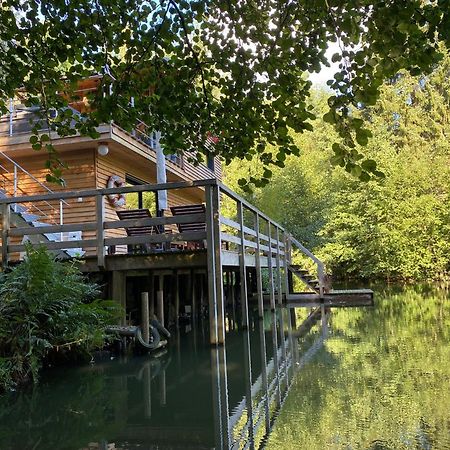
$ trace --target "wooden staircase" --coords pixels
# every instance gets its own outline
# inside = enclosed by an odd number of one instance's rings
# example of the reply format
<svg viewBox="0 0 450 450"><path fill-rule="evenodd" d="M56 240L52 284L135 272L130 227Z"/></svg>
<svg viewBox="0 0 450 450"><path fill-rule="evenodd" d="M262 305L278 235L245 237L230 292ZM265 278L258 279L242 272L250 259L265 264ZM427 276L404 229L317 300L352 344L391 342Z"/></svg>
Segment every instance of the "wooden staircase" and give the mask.
<svg viewBox="0 0 450 450"><path fill-rule="evenodd" d="M288 266L288 270L307 286L311 290L319 294L320 292L320 284L319 280L306 269L302 269L300 265L292 265L292 264Z"/></svg>
<svg viewBox="0 0 450 450"><path fill-rule="evenodd" d="M349 306L374 306L373 291L366 289L358 289L336 290L332 289L331 282L331 278L326 272L324 263L315 255L294 238L291 235L290 240L291 247L289 249L288 254L292 256L292 249L296 250L311 260L316 266L316 275L312 274L311 271L289 260L287 262L288 277L290 280L286 285L285 304L291 307L300 306L319 306L317 305L348 307ZM305 292L294 292L293 287L292 276L294 276L302 282L307 289Z"/></svg>

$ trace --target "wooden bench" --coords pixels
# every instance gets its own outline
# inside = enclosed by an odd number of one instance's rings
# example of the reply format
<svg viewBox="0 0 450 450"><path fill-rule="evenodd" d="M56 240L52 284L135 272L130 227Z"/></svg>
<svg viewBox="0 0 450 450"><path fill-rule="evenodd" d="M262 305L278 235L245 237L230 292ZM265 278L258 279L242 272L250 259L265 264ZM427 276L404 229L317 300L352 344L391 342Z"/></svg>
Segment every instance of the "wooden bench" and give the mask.
<svg viewBox="0 0 450 450"><path fill-rule="evenodd" d="M133 209L131 210L127 210L115 211L120 220L147 219L153 217L148 209ZM161 230L157 226L151 225L141 226L125 227L128 236L137 236L148 235L161 234ZM128 253L136 253L149 252L153 250L161 250L161 244L137 244L133 245L128 245Z"/></svg>
<svg viewBox="0 0 450 450"><path fill-rule="evenodd" d="M204 204L191 204L189 205L183 205L170 207L171 212L173 216L189 215L196 214L206 214L206 208ZM197 231L202 232L206 232L206 222L198 222L194 221L190 222L177 224L178 229L180 233L191 232L195 232ZM198 249L205 248L204 242L200 241L187 242L187 249Z"/></svg>

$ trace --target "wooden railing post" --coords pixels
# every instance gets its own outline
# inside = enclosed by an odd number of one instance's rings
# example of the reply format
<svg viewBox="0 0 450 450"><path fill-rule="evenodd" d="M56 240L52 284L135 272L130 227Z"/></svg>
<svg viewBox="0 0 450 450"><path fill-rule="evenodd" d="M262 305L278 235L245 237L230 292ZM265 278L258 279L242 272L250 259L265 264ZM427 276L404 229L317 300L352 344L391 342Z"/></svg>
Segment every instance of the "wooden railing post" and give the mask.
<svg viewBox="0 0 450 450"><path fill-rule="evenodd" d="M214 261L216 285L217 311L217 336L219 344L225 344L225 300L223 282L223 278L221 234L220 213L220 191L219 187L216 183L211 189L212 195L213 221L214 254L215 253Z"/></svg>
<svg viewBox="0 0 450 450"><path fill-rule="evenodd" d="M274 282L273 278L272 255L272 238L271 233L272 233L270 221L267 221L267 226L268 246L269 250L268 253L268 261L269 283L269 290L270 302L270 306L272 310L275 310L275 301Z"/></svg>
<svg viewBox="0 0 450 450"><path fill-rule="evenodd" d="M207 236L206 240L207 248L207 270L208 292L210 335L210 343L213 345L218 344L217 331L217 306L215 272L215 263L214 240L213 210L212 203L212 186L205 186L206 212L206 230Z"/></svg>
<svg viewBox="0 0 450 450"><path fill-rule="evenodd" d="M280 253L280 241L279 228L280 227L276 226L276 241L277 239L276 248L276 254L277 276L277 291L278 305L282 305L283 301L282 284L281 270Z"/></svg>
<svg viewBox="0 0 450 450"><path fill-rule="evenodd" d="M105 265L105 256L104 233L104 202L103 195L100 194L96 196L96 213L97 227L96 231L97 247L97 263L99 267L103 268Z"/></svg>
<svg viewBox="0 0 450 450"><path fill-rule="evenodd" d="M289 279L290 254L290 249L289 236L285 230L283 235L284 241L284 279L285 287L286 299L290 292Z"/></svg>
<svg viewBox="0 0 450 450"><path fill-rule="evenodd" d="M258 212L255 212L255 221L256 243L256 257L255 262L256 274L257 286L258 308L258 312L259 318L263 318L264 314L263 295L262 283L261 264L260 236L260 223L259 216Z"/></svg>
<svg viewBox="0 0 450 450"><path fill-rule="evenodd" d="M2 239L2 267L5 268L8 266L9 259L8 256L9 234L10 226L10 209L9 204L1 204L2 222L2 231L1 235Z"/></svg>
<svg viewBox="0 0 450 450"><path fill-rule="evenodd" d="M205 186L206 206L206 222L207 244L207 261L208 283L209 311L210 333L210 342L212 345L223 344L225 340L224 307L223 278L222 269L220 223L220 203L219 190L217 185Z"/></svg>
<svg viewBox="0 0 450 450"><path fill-rule="evenodd" d="M240 283L240 290L241 304L242 318L241 323L243 328L248 328L249 321L248 314L248 300L247 279L246 275L245 248L244 218L243 213L243 206L242 202L238 201L237 204L237 210L238 222L240 227L239 234L240 241L239 252Z"/></svg>

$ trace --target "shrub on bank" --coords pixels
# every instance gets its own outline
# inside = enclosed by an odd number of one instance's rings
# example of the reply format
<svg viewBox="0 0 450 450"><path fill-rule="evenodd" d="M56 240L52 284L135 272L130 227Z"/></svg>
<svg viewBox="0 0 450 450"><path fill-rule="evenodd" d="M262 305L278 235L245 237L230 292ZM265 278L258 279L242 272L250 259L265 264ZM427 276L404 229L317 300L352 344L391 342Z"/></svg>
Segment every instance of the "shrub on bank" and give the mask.
<svg viewBox="0 0 450 450"><path fill-rule="evenodd" d="M82 354L87 355L90 351L103 345L105 341L105 329L107 325L116 323L120 309L113 301L98 300L99 288L97 284L88 281L79 271L73 263L56 261L54 257L43 248L28 249L25 261L0 276L0 390L14 388L19 384L32 380L37 382L39 371L51 355L57 353Z"/></svg>

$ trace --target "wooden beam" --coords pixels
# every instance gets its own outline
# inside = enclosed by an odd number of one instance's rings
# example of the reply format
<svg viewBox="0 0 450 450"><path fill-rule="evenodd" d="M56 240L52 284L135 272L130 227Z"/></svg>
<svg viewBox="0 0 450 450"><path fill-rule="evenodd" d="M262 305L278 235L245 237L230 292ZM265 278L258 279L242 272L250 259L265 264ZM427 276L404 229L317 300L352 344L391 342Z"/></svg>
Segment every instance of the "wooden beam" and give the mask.
<svg viewBox="0 0 450 450"><path fill-rule="evenodd" d="M33 202L55 200L63 200L75 198L95 197L99 195L105 196L109 195L133 193L138 192L148 192L146 191L156 192L160 190L166 190L179 189L217 185L217 179L206 179L204 180L200 180L173 182L154 184L150 184L136 185L119 188L111 188L84 190L76 191L58 192L46 194L26 196L16 197L6 197L0 199L0 204L7 204Z"/></svg>
<svg viewBox="0 0 450 450"><path fill-rule="evenodd" d="M144 254L138 254L134 255L128 254L107 255L105 258L105 270L109 271L118 270L139 270L143 269L162 270L171 270L176 268L197 267L201 268L206 266L206 253L203 249L186 252L167 252ZM80 270L85 273L95 272L99 270L97 263L96 257L87 257L79 263Z"/></svg>
<svg viewBox="0 0 450 450"><path fill-rule="evenodd" d="M86 248L90 247L95 248L97 247L97 239L86 239L88 240L66 241L57 241L53 242L53 241L38 243L37 244L29 243L33 246L43 246L49 250L63 249L74 248ZM26 247L24 244L20 244L16 245L12 245L8 246L9 253L20 252L24 251Z"/></svg>
<svg viewBox="0 0 450 450"><path fill-rule="evenodd" d="M75 231L96 231L97 227L97 222L84 222L86 223L71 224L57 225L53 225L34 227L30 226L26 227L19 227L11 229L9 235L12 236L35 235L41 235L47 233L59 233Z"/></svg>
<svg viewBox="0 0 450 450"><path fill-rule="evenodd" d="M364 289L358 290L337 290L325 293L321 299L320 294L312 293L301 293L289 294L286 299L286 303L288 307L305 306L309 307L322 305L333 307L374 306L374 295L372 290Z"/></svg>

